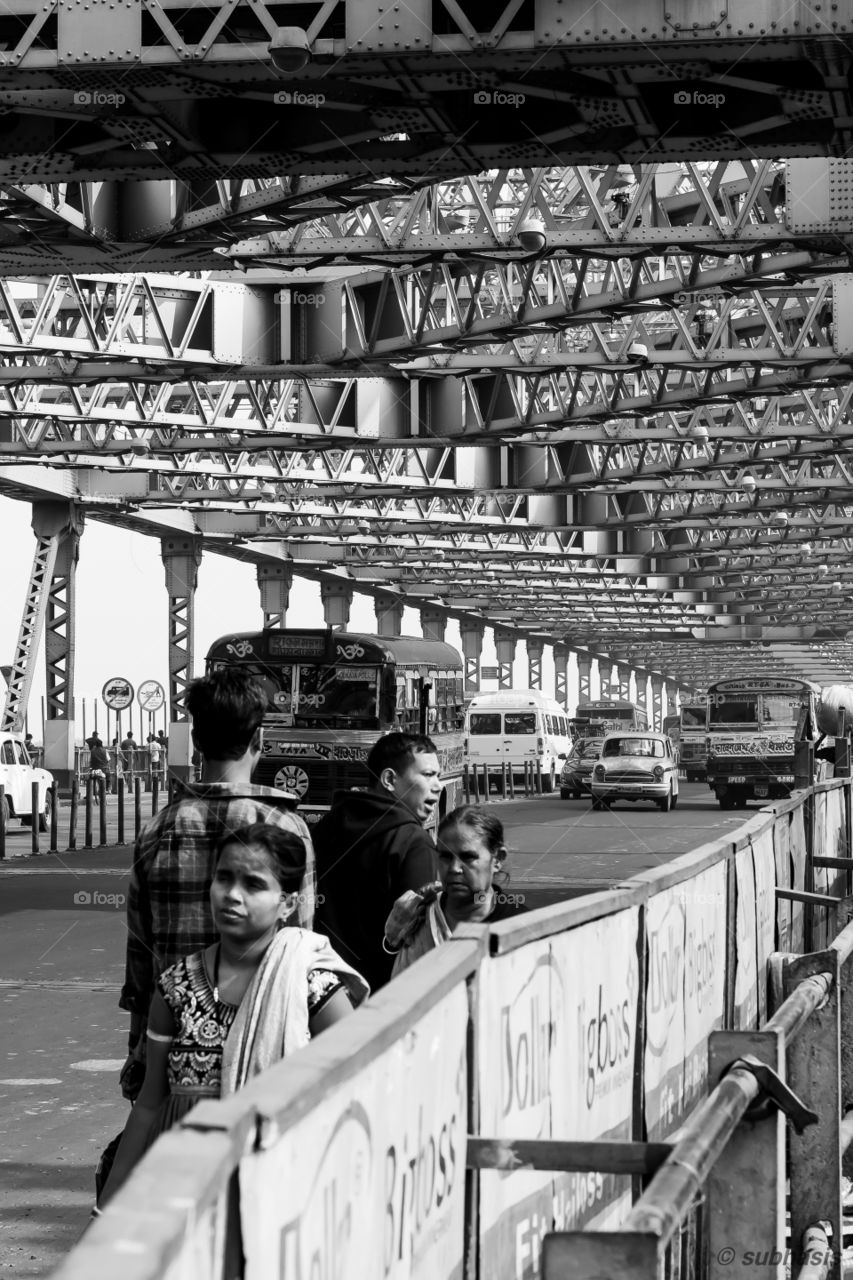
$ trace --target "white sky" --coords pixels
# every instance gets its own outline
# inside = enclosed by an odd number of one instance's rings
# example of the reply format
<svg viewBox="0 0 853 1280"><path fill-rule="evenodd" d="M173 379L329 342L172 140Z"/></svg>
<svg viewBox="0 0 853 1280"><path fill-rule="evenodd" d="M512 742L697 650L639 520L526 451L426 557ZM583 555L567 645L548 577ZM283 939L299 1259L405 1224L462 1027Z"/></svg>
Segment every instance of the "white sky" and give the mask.
<svg viewBox="0 0 853 1280"><path fill-rule="evenodd" d="M93 728L95 703L106 680L120 675L137 687L142 680L157 679L168 692L168 601L158 540L89 520L81 540L77 579L77 630L75 688L78 740L82 732L82 700L86 701L86 732ZM222 633L253 629L263 624L254 566L209 553L200 564L196 597L195 674L202 674L206 650ZM0 615L0 664L12 663L35 545L29 504L0 496L0 544L5 548ZM292 625L321 626L325 623L318 584L295 577L286 621ZM43 635L38 653L29 705L28 728L41 741L41 706L45 688ZM377 630L372 598L355 592L348 628L371 633ZM526 647L519 642L514 669L514 685L520 689L528 684ZM543 689L554 695L553 651L546 646L543 664ZM422 635L418 610L405 609L402 633ZM492 632L487 628L481 661L484 666L497 665ZM571 709L577 704L577 669L571 660L569 669ZM449 620L445 639L461 651L458 623ZM98 728L104 736L104 704L100 704ZM484 691L498 687L494 681L483 682ZM156 728L161 727L163 713L158 713ZM134 710L134 730L138 721L138 709Z"/></svg>

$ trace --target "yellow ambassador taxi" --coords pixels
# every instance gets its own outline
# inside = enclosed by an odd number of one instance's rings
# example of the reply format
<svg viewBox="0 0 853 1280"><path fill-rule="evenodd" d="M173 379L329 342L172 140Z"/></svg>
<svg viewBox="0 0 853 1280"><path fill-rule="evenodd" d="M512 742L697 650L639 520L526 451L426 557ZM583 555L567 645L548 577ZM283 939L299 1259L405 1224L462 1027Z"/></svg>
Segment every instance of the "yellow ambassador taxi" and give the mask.
<svg viewBox="0 0 853 1280"><path fill-rule="evenodd" d="M676 807L679 791L677 760L671 739L666 734L650 731L639 730L629 732L621 731L608 734L602 743L600 758L593 768L591 780L592 809L600 810L620 800L630 801L651 800L665 813Z"/></svg>

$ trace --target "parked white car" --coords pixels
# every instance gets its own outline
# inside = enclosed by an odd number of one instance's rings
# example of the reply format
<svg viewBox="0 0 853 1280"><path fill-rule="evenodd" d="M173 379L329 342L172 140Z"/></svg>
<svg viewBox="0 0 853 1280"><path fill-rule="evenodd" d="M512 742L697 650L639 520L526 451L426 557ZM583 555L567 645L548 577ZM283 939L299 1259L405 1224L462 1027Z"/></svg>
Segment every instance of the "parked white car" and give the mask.
<svg viewBox="0 0 853 1280"><path fill-rule="evenodd" d="M20 734L3 731L0 735L0 783L4 788L3 804L7 822L12 818L19 818L26 826L32 823L32 783L38 782L38 822L40 831L47 831L50 825L52 798L50 790L54 780L49 771L33 765Z"/></svg>
<svg viewBox="0 0 853 1280"><path fill-rule="evenodd" d="M602 744L600 757L593 769L591 783L592 807L599 810L619 800L653 800L665 813L676 806L679 792L677 760L671 739L666 734L646 731L612 733L606 736Z"/></svg>

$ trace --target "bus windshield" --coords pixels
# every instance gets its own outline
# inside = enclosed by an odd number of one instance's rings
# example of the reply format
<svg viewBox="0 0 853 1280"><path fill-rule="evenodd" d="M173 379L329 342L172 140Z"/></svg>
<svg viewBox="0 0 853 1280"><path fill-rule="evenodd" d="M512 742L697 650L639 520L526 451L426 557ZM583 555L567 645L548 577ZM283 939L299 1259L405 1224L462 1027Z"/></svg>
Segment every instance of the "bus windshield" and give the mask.
<svg viewBox="0 0 853 1280"><path fill-rule="evenodd" d="M704 730L706 723L706 710L704 706L682 706L680 713L680 725L682 729L699 729Z"/></svg>
<svg viewBox="0 0 853 1280"><path fill-rule="evenodd" d="M266 690L269 713L281 722L304 727L321 727L333 719L340 728L342 723L357 723L362 727L374 727L377 718L378 668L307 664L274 666L270 664L246 663L240 665L252 673Z"/></svg>
<svg viewBox="0 0 853 1280"><path fill-rule="evenodd" d="M758 695L739 693L735 695L728 695L720 693L709 704L709 729L732 725L758 727Z"/></svg>

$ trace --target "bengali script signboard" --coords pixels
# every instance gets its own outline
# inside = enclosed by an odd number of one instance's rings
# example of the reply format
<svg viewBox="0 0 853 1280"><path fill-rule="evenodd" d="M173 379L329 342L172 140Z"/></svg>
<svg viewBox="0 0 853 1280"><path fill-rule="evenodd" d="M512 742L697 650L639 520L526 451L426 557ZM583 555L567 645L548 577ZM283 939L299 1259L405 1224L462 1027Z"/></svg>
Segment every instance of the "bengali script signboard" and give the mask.
<svg viewBox="0 0 853 1280"><path fill-rule="evenodd" d="M464 982L432 1009L401 1039L354 1076L332 1090L312 1112L282 1134L275 1146L242 1160L240 1171L243 1235L247 1257L246 1280L331 1280L338 1277L380 1277L384 1280L452 1280L462 1274L467 1116L467 996Z"/></svg>
<svg viewBox="0 0 853 1280"><path fill-rule="evenodd" d="M637 954L639 910L632 908L488 959L481 971L478 1046L481 1136L491 1138L565 1139L632 1138L639 971ZM492 1280L521 1280L540 1275L542 1238L549 1230L600 1227L617 1223L630 1206L630 1180L593 1173L556 1175L540 1171L483 1172L480 1177L480 1274Z"/></svg>

